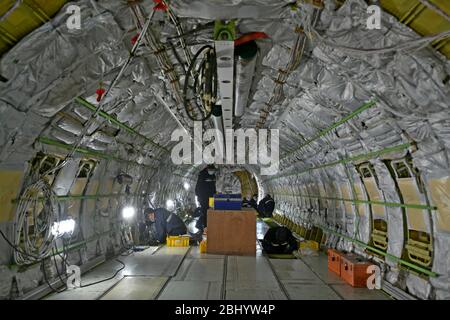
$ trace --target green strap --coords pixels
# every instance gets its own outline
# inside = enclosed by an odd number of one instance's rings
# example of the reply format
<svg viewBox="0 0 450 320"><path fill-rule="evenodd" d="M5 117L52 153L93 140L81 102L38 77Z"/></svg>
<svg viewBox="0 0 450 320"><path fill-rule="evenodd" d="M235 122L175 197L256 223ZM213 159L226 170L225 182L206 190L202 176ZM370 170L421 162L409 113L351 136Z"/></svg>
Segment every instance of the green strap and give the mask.
<svg viewBox="0 0 450 320"><path fill-rule="evenodd" d="M145 141L162 150L166 153L169 153L168 149L156 143L152 140L146 137L129 126L117 120L117 118L109 114L102 110L101 109L98 113L98 114L105 119L113 123L119 127L131 133L140 137L145 140ZM96 113L97 107L93 105L81 97L78 97L74 99L77 102L82 106L83 106Z"/></svg>
<svg viewBox="0 0 450 320"><path fill-rule="evenodd" d="M290 156L290 155L299 151L305 147L311 144L311 143L324 136L341 125L345 123L349 120L353 118L361 113L366 110L370 108L376 104L376 103L375 99L364 104L354 111L345 117L331 125L331 126L325 129L321 130L316 134L307 140L296 149L287 153L286 155L281 158L281 160L282 160Z"/></svg>
<svg viewBox="0 0 450 320"><path fill-rule="evenodd" d="M438 277L439 274L414 264L410 262L397 257L393 255L378 249L363 242L359 240L355 239L324 226L317 224L313 225L327 232L334 234L343 238L353 243L357 244L381 255L386 257L386 258L399 263L408 267L415 270L432 277ZM304 222L311 223L299 217L298 218Z"/></svg>
<svg viewBox="0 0 450 320"><path fill-rule="evenodd" d="M76 200L95 200L101 198L110 198L124 196L134 197L138 197L141 195L135 194L129 195L122 193L118 194L90 195L71 195L55 196L56 200L61 202L65 201ZM27 200L27 198L16 198L18 199L14 199L10 202L15 203L16 203L20 200ZM43 201L47 198L41 197L40 197L36 200L41 201Z"/></svg>
<svg viewBox="0 0 450 320"><path fill-rule="evenodd" d="M298 194L275 194L275 195L295 197L310 198L328 200L332 200L350 202L376 205L380 205L388 207L397 207L417 209L438 210L437 206L431 206L419 204L409 204L389 202L378 201L374 201L355 199L349 199L329 197L313 196L306 196Z"/></svg>
<svg viewBox="0 0 450 320"><path fill-rule="evenodd" d="M108 154L88 149L82 147L78 147L74 150L80 153L103 159L114 160L114 161L126 163L156 170L158 169L158 167L147 165L140 164L136 162L131 161L118 158ZM69 150L72 150L73 146L66 144L62 142L45 137L38 137L38 141L44 144L50 145L58 147ZM188 180L194 181L194 179L185 176L177 173L170 173L173 175L181 177Z"/></svg>
<svg viewBox="0 0 450 320"><path fill-rule="evenodd" d="M355 161L365 160L370 159L386 154L406 149L412 146L414 143L405 143L397 146L385 148L380 150L371 152L364 154L359 155L338 160L328 163L314 167L309 168L305 170L295 173L288 173L283 175L279 175L265 180L263 181L265 182L282 178L282 177L297 176L307 172L328 167L334 166L339 164L343 164Z"/></svg>
<svg viewBox="0 0 450 320"><path fill-rule="evenodd" d="M147 165L140 164L136 162L119 158L106 153L96 151L81 147L77 147L75 150L76 152L95 157L103 159L114 160L120 162L132 164L153 169L158 169L158 167ZM62 142L45 137L38 137L38 141L44 144L50 145L58 147L69 150L72 150L73 146Z"/></svg>

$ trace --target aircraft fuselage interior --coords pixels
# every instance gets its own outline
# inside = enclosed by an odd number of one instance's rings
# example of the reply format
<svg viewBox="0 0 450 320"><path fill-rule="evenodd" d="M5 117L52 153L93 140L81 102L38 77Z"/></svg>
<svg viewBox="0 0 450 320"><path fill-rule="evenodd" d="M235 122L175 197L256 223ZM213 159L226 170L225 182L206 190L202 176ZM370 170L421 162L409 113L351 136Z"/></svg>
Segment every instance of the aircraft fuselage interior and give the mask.
<svg viewBox="0 0 450 320"><path fill-rule="evenodd" d="M450 0L0 0L0 300L249 300L450 300ZM181 304L174 313L204 312ZM269 314L277 305L259 305Z"/></svg>

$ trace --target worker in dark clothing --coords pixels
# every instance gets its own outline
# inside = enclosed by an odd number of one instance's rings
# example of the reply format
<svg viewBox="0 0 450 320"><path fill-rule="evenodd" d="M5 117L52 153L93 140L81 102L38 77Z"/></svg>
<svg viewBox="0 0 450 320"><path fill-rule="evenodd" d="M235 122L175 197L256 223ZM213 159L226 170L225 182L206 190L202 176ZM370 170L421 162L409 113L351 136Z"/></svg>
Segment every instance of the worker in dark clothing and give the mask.
<svg viewBox="0 0 450 320"><path fill-rule="evenodd" d="M252 208L251 203L252 198L248 196L244 197L246 198L243 198L242 204L242 208Z"/></svg>
<svg viewBox="0 0 450 320"><path fill-rule="evenodd" d="M274 199L269 195L271 194L268 194L259 202L257 210L259 215L263 218L268 217L272 217L275 206L275 204Z"/></svg>
<svg viewBox="0 0 450 320"><path fill-rule="evenodd" d="M213 165L209 165L201 171L200 171L195 189L195 193L198 199L200 205L201 211L201 216L198 221L197 228L203 230L207 225L207 211L209 207L209 198L214 196L216 192L216 178L215 174L217 169Z"/></svg>
<svg viewBox="0 0 450 320"><path fill-rule="evenodd" d="M250 200L249 203L252 208L256 210L257 210L257 203L258 195L256 194L254 194Z"/></svg>
<svg viewBox="0 0 450 320"><path fill-rule="evenodd" d="M167 210L163 208L151 209L153 208L148 208L144 212L148 221L155 223L156 235L157 240L161 243L166 243L166 236L176 236L186 234L187 230L186 226L182 220L176 214L172 213Z"/></svg>
<svg viewBox="0 0 450 320"><path fill-rule="evenodd" d="M261 242L263 248L266 253L271 254L291 254L293 251L298 249L298 244L296 239L288 228L279 226L270 228L266 233L263 240Z"/></svg>

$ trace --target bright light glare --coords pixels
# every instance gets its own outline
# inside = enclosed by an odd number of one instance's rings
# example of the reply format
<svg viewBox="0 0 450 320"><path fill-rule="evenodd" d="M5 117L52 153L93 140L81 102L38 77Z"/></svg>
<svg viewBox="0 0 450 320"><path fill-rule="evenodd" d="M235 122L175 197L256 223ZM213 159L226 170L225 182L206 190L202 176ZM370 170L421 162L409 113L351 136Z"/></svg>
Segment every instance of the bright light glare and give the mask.
<svg viewBox="0 0 450 320"><path fill-rule="evenodd" d="M174 201L170 199L169 198L166 202L166 207L169 211L170 210L174 209L175 205Z"/></svg>
<svg viewBox="0 0 450 320"><path fill-rule="evenodd" d="M195 196L195 201L196 207L200 207L200 204L197 196Z"/></svg>
<svg viewBox="0 0 450 320"><path fill-rule="evenodd" d="M124 219L128 219L132 218L135 214L135 208L131 206L127 206L122 209L122 215Z"/></svg>
<svg viewBox="0 0 450 320"><path fill-rule="evenodd" d="M196 233L200 230L197 228L196 229L196 224L198 219L195 219L189 223L187 227L188 231L190 231L192 233Z"/></svg>
<svg viewBox="0 0 450 320"><path fill-rule="evenodd" d="M190 184L186 182L185 181L184 185L183 185L185 190L189 190L190 188Z"/></svg>
<svg viewBox="0 0 450 320"><path fill-rule="evenodd" d="M75 228L75 222L76 221L71 218L69 219L57 222L54 223L51 229L51 234L52 232L53 236L57 237L61 236L65 234L72 234Z"/></svg>

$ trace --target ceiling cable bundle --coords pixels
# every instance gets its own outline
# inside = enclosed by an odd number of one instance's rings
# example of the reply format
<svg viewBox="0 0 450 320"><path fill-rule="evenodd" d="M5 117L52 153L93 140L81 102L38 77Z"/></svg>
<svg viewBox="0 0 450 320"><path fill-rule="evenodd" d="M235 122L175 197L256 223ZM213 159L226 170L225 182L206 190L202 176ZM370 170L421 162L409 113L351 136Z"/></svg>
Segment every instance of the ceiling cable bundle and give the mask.
<svg viewBox="0 0 450 320"><path fill-rule="evenodd" d="M216 55L213 47L206 45L199 49L193 58L186 75L183 91L183 101L187 114L192 121L206 121L212 114L213 107L217 99L217 93L218 83L217 68ZM201 118L197 118L189 112L190 101L194 103L204 117ZM192 91L192 99L188 98L189 91ZM202 53L204 53L201 61L197 61ZM192 79L193 83L188 82L192 75Z"/></svg>

